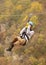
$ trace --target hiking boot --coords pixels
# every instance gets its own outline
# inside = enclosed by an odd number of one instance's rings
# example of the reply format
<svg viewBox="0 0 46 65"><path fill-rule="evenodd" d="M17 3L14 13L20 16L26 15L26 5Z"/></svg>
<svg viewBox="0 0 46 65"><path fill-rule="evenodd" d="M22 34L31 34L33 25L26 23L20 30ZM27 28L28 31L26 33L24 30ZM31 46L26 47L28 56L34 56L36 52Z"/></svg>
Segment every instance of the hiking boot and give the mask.
<svg viewBox="0 0 46 65"><path fill-rule="evenodd" d="M10 51L13 49L9 48L5 50Z"/></svg>
<svg viewBox="0 0 46 65"><path fill-rule="evenodd" d="M15 45L10 45L12 46L8 48L7 51L11 51L14 46Z"/></svg>

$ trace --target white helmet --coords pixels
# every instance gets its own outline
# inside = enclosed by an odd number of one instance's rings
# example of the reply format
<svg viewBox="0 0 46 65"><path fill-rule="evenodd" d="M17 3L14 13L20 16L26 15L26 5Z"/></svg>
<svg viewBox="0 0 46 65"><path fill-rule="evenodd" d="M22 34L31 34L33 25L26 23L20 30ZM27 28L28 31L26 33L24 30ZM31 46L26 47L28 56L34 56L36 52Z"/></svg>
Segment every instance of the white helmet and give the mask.
<svg viewBox="0 0 46 65"><path fill-rule="evenodd" d="M29 25L32 25L33 27L33 22L31 21L29 21Z"/></svg>

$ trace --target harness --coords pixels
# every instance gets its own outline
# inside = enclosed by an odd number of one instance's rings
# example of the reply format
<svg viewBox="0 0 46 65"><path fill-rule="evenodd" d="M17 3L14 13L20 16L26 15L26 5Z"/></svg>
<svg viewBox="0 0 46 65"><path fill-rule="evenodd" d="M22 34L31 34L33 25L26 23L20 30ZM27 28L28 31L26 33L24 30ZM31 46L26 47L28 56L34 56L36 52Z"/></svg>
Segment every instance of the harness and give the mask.
<svg viewBox="0 0 46 65"><path fill-rule="evenodd" d="M22 34L21 38L24 39L25 39L25 35L29 41L29 38L27 34L26 35L27 28L25 28L25 30Z"/></svg>

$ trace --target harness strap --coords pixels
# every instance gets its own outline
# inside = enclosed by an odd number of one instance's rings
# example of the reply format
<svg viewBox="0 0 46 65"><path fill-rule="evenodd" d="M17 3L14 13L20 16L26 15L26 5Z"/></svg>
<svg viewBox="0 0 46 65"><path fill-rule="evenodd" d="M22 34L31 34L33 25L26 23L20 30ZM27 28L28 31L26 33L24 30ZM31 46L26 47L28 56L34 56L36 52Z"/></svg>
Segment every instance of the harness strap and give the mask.
<svg viewBox="0 0 46 65"><path fill-rule="evenodd" d="M23 40L25 37L26 36L28 40L29 40L29 39L28 35L24 32L22 36L20 36Z"/></svg>
<svg viewBox="0 0 46 65"><path fill-rule="evenodd" d="M28 40L29 40L29 38L27 34L25 34Z"/></svg>

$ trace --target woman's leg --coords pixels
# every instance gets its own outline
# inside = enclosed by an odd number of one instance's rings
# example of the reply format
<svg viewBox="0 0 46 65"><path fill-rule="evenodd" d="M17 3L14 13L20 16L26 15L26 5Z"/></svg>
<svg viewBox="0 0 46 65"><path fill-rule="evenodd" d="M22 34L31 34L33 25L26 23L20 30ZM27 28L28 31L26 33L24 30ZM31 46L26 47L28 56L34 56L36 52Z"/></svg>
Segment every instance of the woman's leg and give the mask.
<svg viewBox="0 0 46 65"><path fill-rule="evenodd" d="M15 42L14 45L22 45L26 44L26 43L25 39L23 39L20 37L18 37L18 41Z"/></svg>
<svg viewBox="0 0 46 65"><path fill-rule="evenodd" d="M14 43L19 40L18 39L17 37L10 43L10 47L6 50L9 51L11 51L14 46Z"/></svg>
<svg viewBox="0 0 46 65"><path fill-rule="evenodd" d="M11 42L10 46L7 50L7 51L11 51L14 46L17 45L25 45L26 43L25 39L19 38L21 37L17 37Z"/></svg>
<svg viewBox="0 0 46 65"><path fill-rule="evenodd" d="M16 37L11 43L11 44L16 42L17 40L18 42L18 38Z"/></svg>

